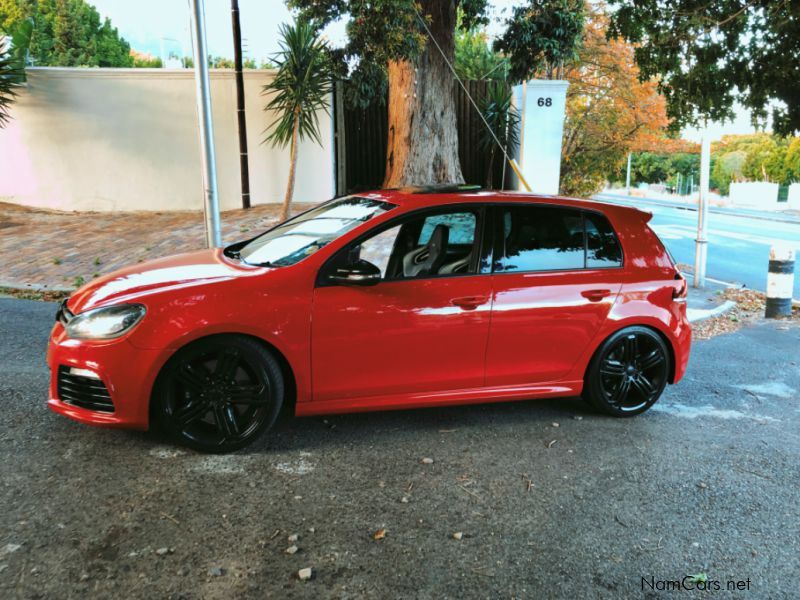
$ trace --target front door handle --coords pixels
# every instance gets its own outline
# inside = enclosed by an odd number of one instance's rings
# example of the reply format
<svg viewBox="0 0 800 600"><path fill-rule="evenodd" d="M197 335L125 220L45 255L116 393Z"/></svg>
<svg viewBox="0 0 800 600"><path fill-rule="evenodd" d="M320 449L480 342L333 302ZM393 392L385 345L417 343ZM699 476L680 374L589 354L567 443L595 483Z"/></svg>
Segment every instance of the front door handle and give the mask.
<svg viewBox="0 0 800 600"><path fill-rule="evenodd" d="M587 299L592 302L598 302L611 295L611 290L607 289L594 289L581 292L581 295Z"/></svg>
<svg viewBox="0 0 800 600"><path fill-rule="evenodd" d="M451 300L451 304L459 307L465 310L475 310L479 306L486 303L488 301L488 297L484 296L469 296L465 297L460 297Z"/></svg>

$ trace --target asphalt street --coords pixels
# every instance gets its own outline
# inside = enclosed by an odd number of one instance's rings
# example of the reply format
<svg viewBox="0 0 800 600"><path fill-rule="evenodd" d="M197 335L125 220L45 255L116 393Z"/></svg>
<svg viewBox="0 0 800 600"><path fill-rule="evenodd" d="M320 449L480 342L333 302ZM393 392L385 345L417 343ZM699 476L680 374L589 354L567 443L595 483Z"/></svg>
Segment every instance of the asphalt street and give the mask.
<svg viewBox="0 0 800 600"><path fill-rule="evenodd" d="M727 282L742 284L754 290L765 291L770 247L773 243L780 242L792 245L800 257L800 223L769 220L752 216L742 216L713 212L708 215L708 253L707 276ZM651 225L678 262L694 266L697 211L629 200L615 194L599 194L596 199L634 206L653 213ZM794 299L800 299L800 272L795 278ZM773 218L780 219L780 214L773 214Z"/></svg>
<svg viewBox="0 0 800 600"><path fill-rule="evenodd" d="M248 451L228 456L206 456L177 448L148 434L88 428L53 414L45 406L48 376L43 354L56 305L0 298L0 399L4 409L0 429L0 598L685 598L729 597L728 585L740 586L739 598L796 598L798 594L800 510L800 325L773 321L696 344L686 380L670 388L652 411L635 419L620 420L595 415L576 399L286 420L272 435ZM721 593L664 591L668 583L702 573L722 587ZM295 577L299 569L310 567L314 575L306 582Z"/></svg>

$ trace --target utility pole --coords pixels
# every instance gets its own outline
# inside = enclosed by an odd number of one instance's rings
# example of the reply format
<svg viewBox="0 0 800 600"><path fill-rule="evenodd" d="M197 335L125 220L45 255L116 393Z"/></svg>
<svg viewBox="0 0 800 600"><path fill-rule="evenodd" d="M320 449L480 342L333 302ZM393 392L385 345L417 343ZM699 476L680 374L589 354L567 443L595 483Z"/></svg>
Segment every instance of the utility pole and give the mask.
<svg viewBox="0 0 800 600"><path fill-rule="evenodd" d="M626 195L629 196L631 195L631 170L632 154L633 153L629 152L627 158L627 163L626 186Z"/></svg>
<svg viewBox="0 0 800 600"><path fill-rule="evenodd" d="M202 166L204 189L204 208L206 228L206 241L208 247L220 247L222 243L220 229L219 203L211 99L208 66L204 4L204 0L190 0L192 28L193 32L193 51L196 87L196 96L202 159Z"/></svg>
<svg viewBox="0 0 800 600"><path fill-rule="evenodd" d="M238 0L231 0L232 23L234 46L236 93L237 97L237 112L239 143L242 198L242 207L246 209L251 207L250 194L248 153L243 72L242 43L240 21L239 5Z"/></svg>
<svg viewBox="0 0 800 600"><path fill-rule="evenodd" d="M698 215L698 225L696 242L695 273L693 284L695 288L701 288L705 286L707 255L707 229L710 163L710 138L706 129L701 142L701 158Z"/></svg>

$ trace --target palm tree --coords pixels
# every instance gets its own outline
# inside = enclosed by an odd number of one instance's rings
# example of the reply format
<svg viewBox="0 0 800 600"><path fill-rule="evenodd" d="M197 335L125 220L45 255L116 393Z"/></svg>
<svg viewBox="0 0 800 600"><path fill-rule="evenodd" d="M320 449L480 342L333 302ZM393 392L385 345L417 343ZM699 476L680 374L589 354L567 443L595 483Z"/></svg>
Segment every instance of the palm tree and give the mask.
<svg viewBox="0 0 800 600"><path fill-rule="evenodd" d="M10 119L10 107L15 102L17 95L17 90L22 80L23 75L23 71L18 62L13 56L11 50L10 38L0 35L0 128L4 128Z"/></svg>
<svg viewBox="0 0 800 600"><path fill-rule="evenodd" d="M497 141L509 155L519 142L519 126L520 118L519 113L512 101L513 92L509 86L503 82L490 82L487 88L487 94L483 100L482 113L491 130L482 129L482 134L480 138L480 147L484 150L489 152L489 160L487 168L487 187L491 189L494 183L494 162L498 149Z"/></svg>
<svg viewBox="0 0 800 600"><path fill-rule="evenodd" d="M288 218L295 185L298 141L309 137L321 145L319 133L319 110L329 114L328 100L332 88L327 45L318 36L311 24L305 21L299 21L292 25L284 24L280 26L281 50L276 56L278 71L271 83L264 87L264 94L275 94L264 109L278 113L278 119L267 128L268 135L265 140L275 146L285 147L290 144L290 166L288 182L281 212L281 220Z"/></svg>

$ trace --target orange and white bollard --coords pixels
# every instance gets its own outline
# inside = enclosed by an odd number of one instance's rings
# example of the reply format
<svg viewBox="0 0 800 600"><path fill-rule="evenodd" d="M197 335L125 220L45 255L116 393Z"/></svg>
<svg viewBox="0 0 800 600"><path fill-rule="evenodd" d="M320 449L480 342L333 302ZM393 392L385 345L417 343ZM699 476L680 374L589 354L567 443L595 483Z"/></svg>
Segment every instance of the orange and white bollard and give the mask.
<svg viewBox="0 0 800 600"><path fill-rule="evenodd" d="M794 248L787 246L772 246L770 252L769 269L767 281L767 294L765 318L775 318L791 315L794 280L795 252Z"/></svg>

